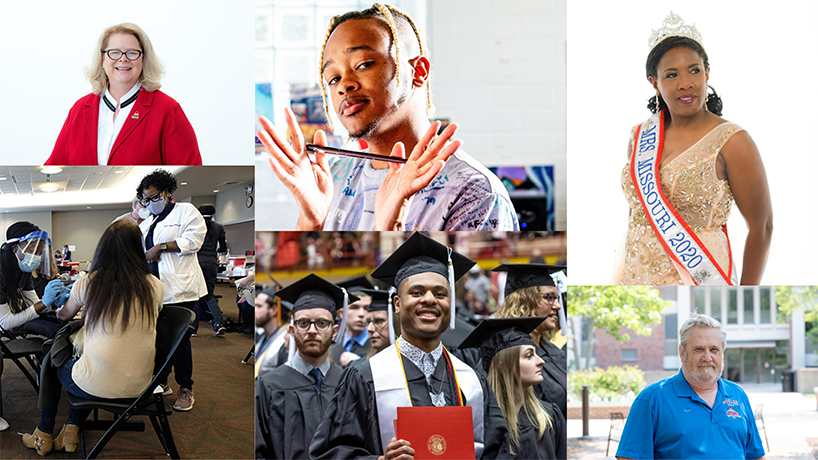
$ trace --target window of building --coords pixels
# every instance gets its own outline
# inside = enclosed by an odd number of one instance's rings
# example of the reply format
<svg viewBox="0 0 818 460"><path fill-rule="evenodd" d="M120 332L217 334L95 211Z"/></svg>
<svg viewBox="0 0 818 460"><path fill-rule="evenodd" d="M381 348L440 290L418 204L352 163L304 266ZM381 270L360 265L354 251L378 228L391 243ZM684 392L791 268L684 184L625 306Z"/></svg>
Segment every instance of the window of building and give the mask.
<svg viewBox="0 0 818 460"><path fill-rule="evenodd" d="M675 314L669 314L665 316L664 325L664 335L666 340L676 340L678 337L678 315L674 313Z"/></svg>
<svg viewBox="0 0 818 460"><path fill-rule="evenodd" d="M737 288L733 287L729 287L727 290L727 324L738 324L738 315Z"/></svg>
<svg viewBox="0 0 818 460"><path fill-rule="evenodd" d="M722 293L722 287L710 287L710 316L719 321L722 321L722 316L721 309L722 303L721 299Z"/></svg>
<svg viewBox="0 0 818 460"><path fill-rule="evenodd" d="M704 313L706 310L705 299L706 287L693 287L693 306L695 312Z"/></svg>
<svg viewBox="0 0 818 460"><path fill-rule="evenodd" d="M771 324L771 287L763 287L759 288L760 294L760 316L759 320L760 324Z"/></svg>
<svg viewBox="0 0 818 460"><path fill-rule="evenodd" d="M754 288L742 288L743 300L743 324L755 324L754 311Z"/></svg>
<svg viewBox="0 0 818 460"><path fill-rule="evenodd" d="M638 358L637 349L622 349L621 352L621 360L624 361L636 361Z"/></svg>

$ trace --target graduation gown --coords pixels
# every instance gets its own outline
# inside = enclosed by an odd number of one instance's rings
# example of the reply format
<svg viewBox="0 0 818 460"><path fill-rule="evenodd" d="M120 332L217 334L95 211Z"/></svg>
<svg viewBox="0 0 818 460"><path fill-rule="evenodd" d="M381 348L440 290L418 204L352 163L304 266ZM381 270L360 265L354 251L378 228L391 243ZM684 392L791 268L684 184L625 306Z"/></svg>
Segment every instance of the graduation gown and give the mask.
<svg viewBox="0 0 818 460"><path fill-rule="evenodd" d="M255 399L256 415L255 435L256 447L256 458L279 459L303 459L308 458L309 445L315 430L321 422L343 372L339 366L333 364L324 378L320 395L311 377L305 376L287 365L278 367L257 378Z"/></svg>
<svg viewBox="0 0 818 460"><path fill-rule="evenodd" d="M351 353L356 354L362 358L365 358L369 351L371 345L369 340L367 339L363 346L359 345L358 343L353 340L352 342ZM345 350L341 343L333 343L331 346L332 362L336 364L340 365L340 356Z"/></svg>
<svg viewBox="0 0 818 460"><path fill-rule="evenodd" d="M539 401L551 418L552 422L552 427L544 432L542 438L538 438L539 431L535 424L529 419L524 409L521 409L518 415L519 444L516 448L511 449L509 434L504 424L502 428L502 441L496 458L503 459L567 459L567 436L565 422L557 405ZM511 450L515 451L513 456Z"/></svg>
<svg viewBox="0 0 818 460"><path fill-rule="evenodd" d="M354 366L348 366L344 372L335 394L313 439L310 448L310 458L319 459L339 459L362 458L375 459L384 454L386 446L382 446L374 385L370 362L368 360ZM413 406L433 406L425 377L412 361L401 355ZM448 374L444 358L441 356L431 378L431 384L436 394L441 387L448 407L457 405L455 385ZM465 402L465 394L461 391L461 394Z"/></svg>
<svg viewBox="0 0 818 460"><path fill-rule="evenodd" d="M544 365L542 366L544 379L541 383L534 386L535 395L544 402L556 404L562 413L564 420L567 416L567 361L565 352L549 341L541 340L539 345L536 349L538 356L544 361Z"/></svg>

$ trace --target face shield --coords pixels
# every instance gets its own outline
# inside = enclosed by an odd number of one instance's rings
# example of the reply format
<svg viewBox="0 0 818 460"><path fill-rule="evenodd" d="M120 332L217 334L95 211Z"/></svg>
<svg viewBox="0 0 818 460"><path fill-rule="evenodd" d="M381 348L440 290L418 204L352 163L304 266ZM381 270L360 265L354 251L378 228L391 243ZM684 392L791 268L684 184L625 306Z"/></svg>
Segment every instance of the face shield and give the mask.
<svg viewBox="0 0 818 460"><path fill-rule="evenodd" d="M31 273L36 270L38 274L42 275L48 278L52 276L52 265L56 266L52 245L46 231L36 231L19 238L15 238L5 242L8 244L16 244L16 249L15 253L17 257L19 266L22 271Z"/></svg>

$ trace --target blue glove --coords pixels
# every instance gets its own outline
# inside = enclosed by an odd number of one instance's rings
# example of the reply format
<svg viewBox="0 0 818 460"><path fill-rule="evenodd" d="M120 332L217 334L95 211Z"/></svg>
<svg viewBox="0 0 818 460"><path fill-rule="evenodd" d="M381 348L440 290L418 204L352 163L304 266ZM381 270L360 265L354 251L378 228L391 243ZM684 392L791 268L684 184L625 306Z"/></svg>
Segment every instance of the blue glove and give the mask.
<svg viewBox="0 0 818 460"><path fill-rule="evenodd" d="M70 296L70 292L72 287L73 287L73 283L64 288L55 300L54 305L55 309L63 307L66 303Z"/></svg>
<svg viewBox="0 0 818 460"><path fill-rule="evenodd" d="M58 279L54 279L48 283L44 291L44 294L41 300L47 308L52 308L55 302L62 292L64 287L62 282Z"/></svg>

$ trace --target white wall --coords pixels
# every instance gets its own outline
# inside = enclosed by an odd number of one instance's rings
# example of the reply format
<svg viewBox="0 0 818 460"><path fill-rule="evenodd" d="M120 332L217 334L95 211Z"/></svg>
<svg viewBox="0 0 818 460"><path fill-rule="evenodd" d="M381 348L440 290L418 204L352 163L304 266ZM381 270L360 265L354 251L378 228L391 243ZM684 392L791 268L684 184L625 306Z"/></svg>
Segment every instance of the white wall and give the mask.
<svg viewBox="0 0 818 460"><path fill-rule="evenodd" d="M555 209L555 224L558 231L566 228L566 0L429 0L427 35L430 47L432 97L437 109L435 115L461 124L458 135L464 142L463 149L486 166L521 165L553 165L556 190Z"/></svg>
<svg viewBox="0 0 818 460"><path fill-rule="evenodd" d="M100 210L53 212L52 217L54 233L51 238L55 248L62 248L63 244L74 245L75 249L72 253L72 260L76 262L82 260L91 260L102 235L113 220L130 210L129 204L124 204L121 210Z"/></svg>
<svg viewBox="0 0 818 460"><path fill-rule="evenodd" d="M106 27L123 22L134 22L146 31L167 73L161 90L180 103L196 133L204 164L251 164L253 152L247 147L253 139L253 1L227 2L215 0L143 0L137 3L96 0L79 0L67 2L49 0L40 2L0 2L0 62L4 63L0 77L4 110L0 112L0 164L42 164L49 156L70 108L81 97L92 91L84 76L84 68L89 65L99 36Z"/></svg>
<svg viewBox="0 0 818 460"><path fill-rule="evenodd" d="M214 217L217 222L227 225L239 222L243 222L255 219L255 202L251 208L247 208L245 204L246 194L245 187L241 186L226 192L219 193L216 197L216 201L214 204L216 208L216 213Z"/></svg>
<svg viewBox="0 0 818 460"><path fill-rule="evenodd" d="M16 222L23 221L27 221L33 223L42 230L47 232L52 238L53 243L52 228L52 213L49 211L42 211L39 212L3 213L0 217L0 228L2 228L2 234L0 234L0 238L4 241L8 227Z"/></svg>

